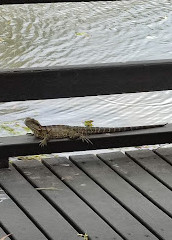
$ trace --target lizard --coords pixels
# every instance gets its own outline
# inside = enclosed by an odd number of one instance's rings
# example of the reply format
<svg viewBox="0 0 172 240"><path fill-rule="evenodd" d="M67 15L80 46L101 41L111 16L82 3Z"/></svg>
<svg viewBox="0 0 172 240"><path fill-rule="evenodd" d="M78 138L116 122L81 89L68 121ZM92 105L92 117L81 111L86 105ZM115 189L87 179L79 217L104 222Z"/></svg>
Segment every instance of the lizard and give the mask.
<svg viewBox="0 0 172 240"><path fill-rule="evenodd" d="M165 126L167 124L151 125L140 126L126 127L114 127L116 128L110 127L85 127L79 126L59 125L53 125L45 126L41 125L38 121L33 118L31 118L27 117L24 122L27 127L32 131L34 136L40 139L41 139L40 145L41 147L45 146L50 139L60 139L64 138L75 139L81 139L81 140L92 144L91 140L86 136L94 134L111 133L122 132L129 131L152 128L161 127Z"/></svg>

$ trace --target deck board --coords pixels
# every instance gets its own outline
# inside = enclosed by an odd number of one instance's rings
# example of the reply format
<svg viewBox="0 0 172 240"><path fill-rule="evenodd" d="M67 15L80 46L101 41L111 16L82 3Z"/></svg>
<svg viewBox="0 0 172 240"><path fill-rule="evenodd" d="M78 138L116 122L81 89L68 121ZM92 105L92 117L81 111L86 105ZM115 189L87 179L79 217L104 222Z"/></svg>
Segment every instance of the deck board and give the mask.
<svg viewBox="0 0 172 240"><path fill-rule="evenodd" d="M160 208L172 217L172 192L165 186L155 178L136 163L130 158L122 153L121 152L117 152L115 153L102 154L98 155L98 156L113 169L118 173L125 179L135 187L145 196L155 204L157 204L159 208ZM159 173L160 171L164 172L165 166L163 165L170 165L165 162L164 164L158 165L158 161L156 161L158 157L151 151L143 150L145 151L133 151L127 152L127 155L132 156L133 158L138 160L139 156L142 162L143 160L147 161L150 166L152 159L154 162L154 166L153 163L151 165L159 169ZM166 196L165 198L163 197ZM169 170L169 166L168 167Z"/></svg>
<svg viewBox="0 0 172 240"><path fill-rule="evenodd" d="M47 159L43 161L53 170L54 174L55 173L78 194L82 197L83 200L87 202L91 206L105 219L115 228L117 228L127 239L136 240L140 237L146 240L148 235L150 239L157 239L151 233L130 214L125 210L123 208L120 204L113 199L104 191L82 171L73 164L66 158L59 158L57 162L55 159ZM70 167L65 167L70 164Z"/></svg>
<svg viewBox="0 0 172 240"><path fill-rule="evenodd" d="M157 153L160 157L164 159L172 165L172 148L160 148L156 150L155 153Z"/></svg>
<svg viewBox="0 0 172 240"><path fill-rule="evenodd" d="M143 150L145 151L137 151L139 152L131 151L125 153L129 156L136 162L152 175L160 181L170 189L172 190L172 177L171 179L172 173L172 168L170 164L157 155L152 151L148 150ZM165 148L164 149L164 155L169 150L165 150ZM157 150L157 152L159 152L163 151L163 150Z"/></svg>
<svg viewBox="0 0 172 240"><path fill-rule="evenodd" d="M36 189L35 189L11 166L12 171L7 170L0 170L0 183L3 187L7 191L14 201L15 201L20 205L24 212L29 214L29 215L37 226L41 228L41 230L48 239L57 239L57 225L59 230L60 234L58 234L58 239L64 240L65 239L71 239L75 240L77 235L77 231L75 231L67 221L56 211L54 211L54 208L40 195ZM62 230L65 229L65 231Z"/></svg>
<svg viewBox="0 0 172 240"><path fill-rule="evenodd" d="M79 233L83 233L88 232L92 240L101 239L105 239L109 240L114 238L117 240L122 240L122 238L111 229L111 227L106 224L102 219L98 217L96 213L90 208L70 189L59 179L47 169L44 165L35 160L27 162L16 162L17 167L23 174L27 176L29 180L33 182L37 188L54 188L54 190L42 190L43 194L48 197L50 202L54 203L54 204L62 209L68 216L73 223L73 225L76 225ZM96 232L95 226L100 230ZM67 170L70 167L66 166ZM30 174L27 175L28 170Z"/></svg>
<svg viewBox="0 0 172 240"><path fill-rule="evenodd" d="M1 191L2 196L3 194L3 199L0 203L0 222L5 226L9 233L13 233L12 234L17 240L34 239L34 238L38 240L45 240L47 239L38 229L32 222L10 198L4 191ZM15 225L14 223L15 220Z"/></svg>
<svg viewBox="0 0 172 240"><path fill-rule="evenodd" d="M141 219L139 220L160 238L172 239L172 232L168 230L172 227L172 219L169 217L153 204L149 201L141 194L122 178L104 163L100 159L93 155L86 155L82 156L72 156L71 159L90 176L97 182L113 196L117 198L127 207L129 211L133 213L137 219Z"/></svg>
<svg viewBox="0 0 172 240"><path fill-rule="evenodd" d="M145 150L132 151L125 153L117 152L94 155L89 154L85 155L73 155L68 159L64 157L43 159L42 162L36 160L26 161L16 161L10 164L10 169L0 169L0 193L3 200L0 200L0 237L6 235L6 232L12 233L14 237L9 237L8 240L26 240L35 239L42 240L46 239L51 240L79 240L84 238L77 236L77 233L87 233L89 237L88 240L159 240L172 240L171 192L171 178L172 165L169 163L172 159L172 148L167 150L158 148L157 153Z"/></svg>

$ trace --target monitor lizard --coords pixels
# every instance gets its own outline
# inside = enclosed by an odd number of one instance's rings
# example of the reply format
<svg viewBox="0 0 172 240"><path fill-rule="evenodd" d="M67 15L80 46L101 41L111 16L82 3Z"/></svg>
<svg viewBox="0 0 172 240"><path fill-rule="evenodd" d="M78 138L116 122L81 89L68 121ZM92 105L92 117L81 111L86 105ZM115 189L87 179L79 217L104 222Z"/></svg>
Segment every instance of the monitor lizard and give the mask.
<svg viewBox="0 0 172 240"><path fill-rule="evenodd" d="M75 139L81 139L81 140L92 144L91 140L86 137L89 135L107 133L112 133L129 131L152 128L161 127L165 126L167 124L151 125L140 126L126 127L114 127L116 128L108 127L84 127L78 126L60 125L56 125L42 126L38 121L33 118L31 118L27 117L24 122L27 127L32 130L34 136L43 140L39 143L41 147L45 146L50 139L60 139L64 138Z"/></svg>

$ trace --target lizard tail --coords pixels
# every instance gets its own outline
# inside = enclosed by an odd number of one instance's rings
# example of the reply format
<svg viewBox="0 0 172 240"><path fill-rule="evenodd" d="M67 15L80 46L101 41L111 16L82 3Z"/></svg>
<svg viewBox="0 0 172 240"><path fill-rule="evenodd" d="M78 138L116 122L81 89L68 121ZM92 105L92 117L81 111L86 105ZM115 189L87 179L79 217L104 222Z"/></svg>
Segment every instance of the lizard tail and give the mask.
<svg viewBox="0 0 172 240"><path fill-rule="evenodd" d="M131 131L135 130L148 129L152 128L165 127L163 126L167 125L167 122L166 124L162 124L152 125L139 126L125 127L114 128L114 132L120 132ZM113 130L113 127L112 130L110 131L112 134Z"/></svg>
<svg viewBox="0 0 172 240"><path fill-rule="evenodd" d="M114 128L108 127L110 128L106 127L81 127L83 128L79 127L79 129L77 126L76 130L84 135L98 134L107 133L112 133L121 132L137 130L146 129L162 127L166 125L167 124L160 124L158 125L149 125L141 126L125 127L118 127L120 128L116 127Z"/></svg>

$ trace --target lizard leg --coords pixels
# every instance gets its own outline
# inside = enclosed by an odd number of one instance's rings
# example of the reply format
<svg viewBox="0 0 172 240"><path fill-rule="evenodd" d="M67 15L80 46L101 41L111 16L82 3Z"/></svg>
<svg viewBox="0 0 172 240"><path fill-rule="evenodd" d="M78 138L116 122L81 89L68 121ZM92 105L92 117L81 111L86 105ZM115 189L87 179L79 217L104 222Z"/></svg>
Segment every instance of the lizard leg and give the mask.
<svg viewBox="0 0 172 240"><path fill-rule="evenodd" d="M51 137L51 132L50 134L51 131L52 130L48 131L47 130L46 134L43 139L43 140L38 144L42 147L46 146L48 141Z"/></svg>
<svg viewBox="0 0 172 240"><path fill-rule="evenodd" d="M78 139L83 140L81 141L89 143L93 144L89 138L88 138L84 135L80 133L73 131L71 132L70 132L68 136L70 140L71 139L74 139L72 140Z"/></svg>
<svg viewBox="0 0 172 240"><path fill-rule="evenodd" d="M47 134L44 138L39 144L39 146L43 147L47 145L47 143L50 138L51 137Z"/></svg>

